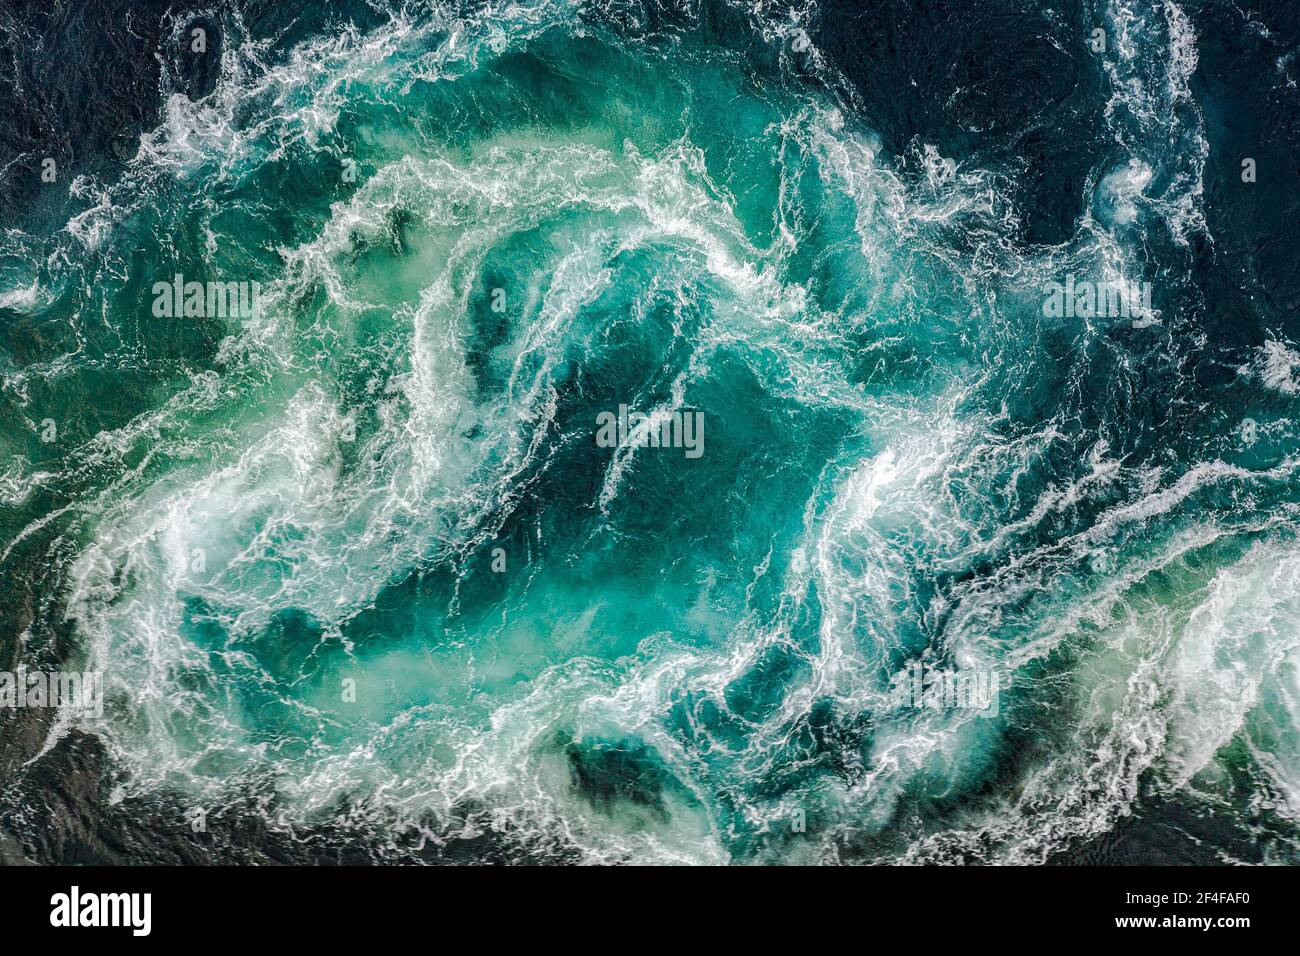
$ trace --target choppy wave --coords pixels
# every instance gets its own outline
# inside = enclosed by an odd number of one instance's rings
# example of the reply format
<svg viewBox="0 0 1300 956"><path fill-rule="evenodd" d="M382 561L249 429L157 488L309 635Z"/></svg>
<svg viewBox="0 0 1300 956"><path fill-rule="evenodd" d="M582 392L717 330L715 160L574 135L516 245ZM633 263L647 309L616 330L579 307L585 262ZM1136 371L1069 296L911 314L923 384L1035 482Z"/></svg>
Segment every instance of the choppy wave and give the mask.
<svg viewBox="0 0 1300 956"><path fill-rule="evenodd" d="M472 13L399 7L374 26L341 25L295 40L254 35L234 6L204 12L223 35L216 88L196 101L164 61L162 123L145 135L120 182L79 182L65 228L41 242L18 230L0 238L0 307L52 328L50 353L0 370L37 431L43 397L141 371L121 422L78 436L60 464L14 448L0 481L6 506L31 508L7 535L5 555L53 527L62 583L51 604L110 683L109 717L94 729L112 745L118 796L158 791L211 807L254 785L272 790L278 827L338 816L445 842L487 831L585 861L1042 861L1130 815L1143 789L1239 805L1244 826L1297 819L1296 470L1285 413L1263 421L1256 444L1204 426L1206 399L1184 361L1200 344L1188 244L1204 236L1205 123L1188 83L1197 61L1195 28L1180 6L1111 2L1092 10L1111 40L1096 62L1108 91L1074 235L1053 247L1026 243L1012 170L920 142L891 155L847 81L813 40L816 6L737 5L729 32L689 4L668 18L636 4L490 3ZM699 461L592 443L593 415L625 403L649 412L703 409L708 451ZM173 274L258 281L262 292L255 316L157 324L147 289ZM999 713L890 708L895 678L912 664L997 675ZM1049 317L1043 289L1073 275L1158 285L1154 320ZM1290 349L1278 342L1238 376L1291 397Z"/></svg>

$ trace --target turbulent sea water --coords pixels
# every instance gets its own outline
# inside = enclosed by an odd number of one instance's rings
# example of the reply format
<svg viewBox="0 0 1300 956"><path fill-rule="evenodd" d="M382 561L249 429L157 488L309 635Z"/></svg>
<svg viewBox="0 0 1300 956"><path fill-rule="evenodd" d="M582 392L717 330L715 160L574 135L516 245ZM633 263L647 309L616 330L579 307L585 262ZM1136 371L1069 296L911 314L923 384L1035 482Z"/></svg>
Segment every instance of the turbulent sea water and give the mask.
<svg viewBox="0 0 1300 956"><path fill-rule="evenodd" d="M1300 282L1295 273L1300 23L1289 4L1208 2L763 2L235 3L194 8L162 3L5 7L0 275L0 664L97 669L108 682L104 718L2 716L0 823L21 856L52 860L315 859L713 863L1296 862L1300 857ZM658 416L701 411L704 454L596 442L596 416L623 405ZM893 706L895 680L915 667L995 677L997 712ZM1150 283L1150 308L1134 318L1047 315L1043 289L1065 280ZM185 280L258 282L257 305L248 316L157 316L154 283Z"/></svg>

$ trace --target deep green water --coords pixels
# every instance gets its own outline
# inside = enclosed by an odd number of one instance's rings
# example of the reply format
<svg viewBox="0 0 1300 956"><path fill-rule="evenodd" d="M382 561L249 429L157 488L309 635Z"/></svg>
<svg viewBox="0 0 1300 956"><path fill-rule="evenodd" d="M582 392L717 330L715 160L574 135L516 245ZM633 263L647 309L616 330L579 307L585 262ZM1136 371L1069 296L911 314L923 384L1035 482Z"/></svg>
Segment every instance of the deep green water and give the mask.
<svg viewBox="0 0 1300 956"><path fill-rule="evenodd" d="M1028 244L1014 170L917 142L891 153L852 90L781 11L733 11L734 29L685 20L655 27L618 12L543 1L450 17L411 9L359 27L287 25L272 48L234 13L223 14L219 78L206 98L174 94L118 183L79 182L57 227L8 230L0 244L4 318L3 561L28 562L27 543L43 540L36 625L20 638L35 655L66 639L74 659L106 673L116 798L155 792L210 808L253 790L272 794L277 827L340 818L443 840L493 830L534 849L596 861L723 862L870 860L1036 862L1117 827L1143 791L1223 815L1265 860L1293 859L1300 784L1300 569L1293 405L1300 357L1283 338L1230 357L1209 353L1190 249L1203 239L1204 112L1189 91L1196 29L1178 6L1096 8L1114 39L1095 67L1103 101L1071 235L1062 243ZM1044 316L1043 287L1067 278L1153 283L1154 322ZM891 682L912 667L996 675L998 713L890 706ZM623 405L648 413L703 412L704 452L596 444L597 416ZM258 306L248 318L155 316L153 285L181 273L187 280L258 282Z"/></svg>

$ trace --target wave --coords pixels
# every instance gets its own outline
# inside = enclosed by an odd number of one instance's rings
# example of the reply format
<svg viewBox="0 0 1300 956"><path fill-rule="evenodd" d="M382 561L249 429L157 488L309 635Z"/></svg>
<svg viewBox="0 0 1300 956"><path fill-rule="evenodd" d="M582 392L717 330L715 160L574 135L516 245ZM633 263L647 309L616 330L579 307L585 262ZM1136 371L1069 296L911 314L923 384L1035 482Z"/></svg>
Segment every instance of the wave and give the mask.
<svg viewBox="0 0 1300 956"><path fill-rule="evenodd" d="M140 355L142 288L174 271L259 281L260 307L247 319L204 318L198 355L122 423L83 437L57 468L18 453L0 475L0 496L13 509L47 491L66 503L15 525L4 554L51 527L67 559L62 604L90 665L107 674L116 797L166 791L202 805L263 784L276 794L268 822L288 830L330 816L444 843L489 831L584 861L1040 861L1116 826L1146 788L1221 800L1238 772L1257 782L1252 813L1296 814L1293 459L1251 460L1239 448L1179 447L1135 423L1157 365L1175 398L1195 391L1177 363L1190 345L1179 305L1196 297L1184 249L1205 228L1201 187L1208 146L1189 80L1198 56L1190 18L1171 1L1152 9L1118 1L1093 9L1111 38L1097 65L1110 86L1075 234L1060 246L1027 245L1011 171L919 141L891 156L850 82L815 43L818 7L735 6L746 31L721 43L700 8L652 27L624 4L487 4L472 14L395 8L373 29L349 24L297 39L260 35L235 6L200 13L221 26L220 71L211 94L191 100L175 63L162 64L163 115L116 184L82 181L72 193L84 206L37 253L26 236L5 237L5 309L81 326L66 354L3 371L5 392L21 398ZM699 467L646 447L595 448L593 416L623 403L657 417L701 407L711 443ZM1156 329L1106 315L1064 320L1043 310L1044 288L1074 273L1110 282L1162 281ZM998 714L893 706L898 680L910 667L993 675L1002 691ZM1281 344L1244 373L1289 396Z"/></svg>

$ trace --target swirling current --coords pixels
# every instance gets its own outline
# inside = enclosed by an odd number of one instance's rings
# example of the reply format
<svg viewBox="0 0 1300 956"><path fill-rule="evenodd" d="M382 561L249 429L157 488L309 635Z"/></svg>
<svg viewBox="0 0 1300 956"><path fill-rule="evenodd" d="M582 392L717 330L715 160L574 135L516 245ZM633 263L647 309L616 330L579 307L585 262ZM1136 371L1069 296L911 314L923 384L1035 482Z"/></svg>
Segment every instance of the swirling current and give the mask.
<svg viewBox="0 0 1300 956"><path fill-rule="evenodd" d="M7 713L0 765L0 849L52 860L324 859L672 863L1297 862L1300 799L1300 283L1293 274L1298 20L1287 4L1118 0L949 4L667 0L285 3L233 0L204 7L112 4L5 13L0 288L0 663L101 673L103 715ZM969 677L986 694L975 707L924 697L924 690Z"/></svg>

